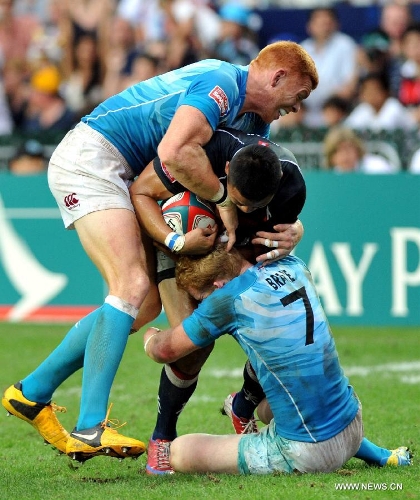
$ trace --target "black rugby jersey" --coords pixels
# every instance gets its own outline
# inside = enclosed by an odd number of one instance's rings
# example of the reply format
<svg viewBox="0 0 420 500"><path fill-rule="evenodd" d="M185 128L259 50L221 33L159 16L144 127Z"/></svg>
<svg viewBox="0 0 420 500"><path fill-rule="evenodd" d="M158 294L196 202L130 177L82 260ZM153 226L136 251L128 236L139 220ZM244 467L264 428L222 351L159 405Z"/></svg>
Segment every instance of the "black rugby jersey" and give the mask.
<svg viewBox="0 0 420 500"><path fill-rule="evenodd" d="M275 151L281 163L283 174L276 194L267 206L246 214L238 210L239 225L236 234L237 241L236 245L245 245L256 231L263 231L274 232L273 226L282 223L293 223L297 220L306 200L306 187L304 179L295 157L291 151L263 137L228 128L221 128L216 130L211 139L204 148L214 171L221 181L226 184L225 164L231 160L236 152L245 146L252 144L261 144L266 145ZM159 158L155 158L154 163L155 171L167 189L174 194L185 191L184 187L174 179L160 162Z"/></svg>

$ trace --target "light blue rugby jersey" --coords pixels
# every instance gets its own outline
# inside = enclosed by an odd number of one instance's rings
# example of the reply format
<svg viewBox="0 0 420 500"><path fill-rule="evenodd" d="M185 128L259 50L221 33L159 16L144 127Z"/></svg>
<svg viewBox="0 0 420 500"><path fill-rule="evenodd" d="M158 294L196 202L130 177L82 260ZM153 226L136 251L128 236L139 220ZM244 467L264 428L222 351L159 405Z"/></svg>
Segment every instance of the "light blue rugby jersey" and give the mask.
<svg viewBox="0 0 420 500"><path fill-rule="evenodd" d="M355 417L359 404L353 390L341 369L333 338L309 271L303 262L296 257L290 256L265 267L256 265L209 296L183 323L185 331L194 344L204 347L225 333L232 335L241 346L248 356L267 397L274 415L277 433L283 437L294 440L308 442L324 441L341 432Z"/></svg>
<svg viewBox="0 0 420 500"><path fill-rule="evenodd" d="M189 105L202 111L214 131L219 126L226 126L268 137L269 125L265 124L257 114L248 113L236 118L244 102L249 67L235 65L217 60L204 60L136 84L109 98L95 108L92 112L81 120L104 136L121 152L137 176L157 154L157 146L166 132L175 112L180 105Z"/></svg>

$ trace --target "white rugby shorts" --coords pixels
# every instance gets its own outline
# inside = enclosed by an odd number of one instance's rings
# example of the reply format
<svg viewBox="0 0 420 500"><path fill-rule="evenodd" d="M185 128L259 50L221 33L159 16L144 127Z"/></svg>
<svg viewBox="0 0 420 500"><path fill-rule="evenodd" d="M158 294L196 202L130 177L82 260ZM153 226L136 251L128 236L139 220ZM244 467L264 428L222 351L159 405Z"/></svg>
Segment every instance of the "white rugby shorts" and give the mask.
<svg viewBox="0 0 420 500"><path fill-rule="evenodd" d="M61 213L64 224L67 229L74 229L74 222L87 214L97 211L119 208L127 209L134 212L128 189L134 179L133 171L119 151L103 136L81 121L75 128L68 132L55 150L50 160L48 170L48 181L50 189L55 198Z"/></svg>
<svg viewBox="0 0 420 500"><path fill-rule="evenodd" d="M238 466L240 474L271 474L275 472L291 473L297 471L302 473L331 472L338 469L357 453L363 438L362 412L361 407L353 420L345 429L335 436L325 441L315 443L294 441L283 438L276 433L274 419L257 434L244 434L239 442L238 451Z"/></svg>

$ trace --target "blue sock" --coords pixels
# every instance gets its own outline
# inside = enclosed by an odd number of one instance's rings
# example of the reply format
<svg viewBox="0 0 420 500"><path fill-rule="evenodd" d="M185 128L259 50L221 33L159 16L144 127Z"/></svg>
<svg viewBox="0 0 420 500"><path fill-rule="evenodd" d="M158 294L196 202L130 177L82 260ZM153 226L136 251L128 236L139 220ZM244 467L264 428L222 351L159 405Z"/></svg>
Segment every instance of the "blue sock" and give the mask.
<svg viewBox="0 0 420 500"><path fill-rule="evenodd" d="M363 460L370 465L376 465L381 466L385 464L387 459L391 454L390 450L380 447L374 444L364 437L358 451L355 455L356 458Z"/></svg>
<svg viewBox="0 0 420 500"><path fill-rule="evenodd" d="M108 296L97 317L88 338L85 352L80 413L76 428L80 430L86 429L96 426L105 419L110 390L122 357L133 322L137 314L135 307L114 296Z"/></svg>
<svg viewBox="0 0 420 500"><path fill-rule="evenodd" d="M42 403L48 403L51 399L54 392L59 385L71 375L82 367L88 336L94 322L99 313L100 309L97 309L83 318L71 328L63 340L51 354L28 376L22 380L22 391L25 397L31 401Z"/></svg>

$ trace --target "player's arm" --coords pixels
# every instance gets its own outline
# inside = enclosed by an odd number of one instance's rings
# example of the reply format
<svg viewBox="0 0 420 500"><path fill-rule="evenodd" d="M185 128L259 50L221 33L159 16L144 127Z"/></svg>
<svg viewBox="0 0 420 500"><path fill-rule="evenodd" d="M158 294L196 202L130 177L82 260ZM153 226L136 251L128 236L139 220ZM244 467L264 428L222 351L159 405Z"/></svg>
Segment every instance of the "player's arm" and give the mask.
<svg viewBox="0 0 420 500"><path fill-rule="evenodd" d="M148 328L144 335L144 348L146 353L150 358L159 363L170 363L175 361L200 348L192 342L185 332L182 324L167 330L161 331L155 328Z"/></svg>
<svg viewBox="0 0 420 500"><path fill-rule="evenodd" d="M129 189L131 198L137 218L140 224L151 238L155 241L163 244L166 237L171 231L165 222L158 201L166 199L174 195L164 185L157 175L151 162L136 179Z"/></svg>
<svg viewBox="0 0 420 500"><path fill-rule="evenodd" d="M212 138L213 130L203 113L192 106L182 105L176 112L167 131L158 147L158 155L172 176L189 190L204 199L216 202L224 195L225 189L214 172L203 147ZM235 232L238 223L235 205L228 204L224 206L218 205L220 216L227 230L229 238L228 250L232 247L235 241Z"/></svg>
<svg viewBox="0 0 420 500"><path fill-rule="evenodd" d="M203 147L212 137L213 131L204 114L195 107L183 105L177 110L167 130L158 147L158 156L173 177L188 189L204 199L212 201L219 191L220 181L214 173Z"/></svg>
<svg viewBox="0 0 420 500"><path fill-rule="evenodd" d="M152 161L143 171L130 188L130 192L131 198L139 224L154 241L164 246L167 237L172 231L166 223L163 217L160 205L158 203L159 200L164 200L174 195L165 186L156 173ZM206 253L213 247L216 237L217 225L213 228L198 228L188 233L185 238L185 244L179 253Z"/></svg>

